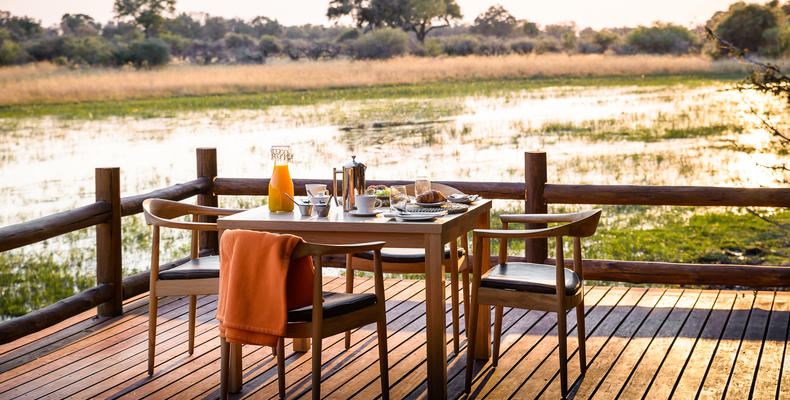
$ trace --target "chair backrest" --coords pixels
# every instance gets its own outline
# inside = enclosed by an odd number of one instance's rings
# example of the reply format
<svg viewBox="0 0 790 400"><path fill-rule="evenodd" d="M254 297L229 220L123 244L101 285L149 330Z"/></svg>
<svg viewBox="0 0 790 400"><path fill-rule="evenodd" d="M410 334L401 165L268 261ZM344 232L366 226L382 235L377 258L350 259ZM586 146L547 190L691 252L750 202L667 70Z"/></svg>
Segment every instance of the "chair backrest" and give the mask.
<svg viewBox="0 0 790 400"><path fill-rule="evenodd" d="M569 218L569 223L565 225L568 231L567 236L578 237L587 237L591 236L596 232L602 211L601 209L594 209L575 213L567 214ZM561 223L565 221L557 221Z"/></svg>
<svg viewBox="0 0 790 400"><path fill-rule="evenodd" d="M179 202L161 199L152 198L143 201L143 209L146 221L150 225L190 230L209 231L217 231L217 223L180 221L174 219L182 216L189 215L197 216L202 215L220 216L227 215L231 215L240 211L240 210L225 209L203 206L187 204Z"/></svg>

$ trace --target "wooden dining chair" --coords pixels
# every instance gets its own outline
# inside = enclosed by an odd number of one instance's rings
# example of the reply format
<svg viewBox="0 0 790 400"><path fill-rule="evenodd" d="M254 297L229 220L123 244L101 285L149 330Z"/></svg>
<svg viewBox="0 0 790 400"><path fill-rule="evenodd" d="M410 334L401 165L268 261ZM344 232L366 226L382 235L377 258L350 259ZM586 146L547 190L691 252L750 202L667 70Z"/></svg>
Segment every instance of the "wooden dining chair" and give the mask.
<svg viewBox="0 0 790 400"><path fill-rule="evenodd" d="M302 242L292 251L291 259L309 256L313 257L315 268L312 291L312 304L301 308L287 311L286 338L312 338L312 399L320 399L322 339L330 336L375 322L377 327L381 391L383 400L389 399L386 314L381 256L381 249L386 242L377 242L343 245L328 245ZM323 273L322 257L331 254L350 254L369 251L373 253L374 293L354 294L322 291ZM221 398L227 398L230 369L230 343L221 337ZM285 385L284 338L280 337L275 352L277 358L279 397L285 399Z"/></svg>
<svg viewBox="0 0 790 400"><path fill-rule="evenodd" d="M476 325L478 316L478 305L495 305L495 322L493 339L492 366L497 367L502 322L503 306L557 312L561 386L562 396L567 395L566 311L576 306L580 363L582 376L586 369L583 281L581 238L593 235L597 228L601 213L599 209L569 214L545 214L501 215L503 230L473 230L474 259L472 279L470 327ZM556 243L555 250L556 266L549 265L507 261L507 239L528 239L553 237ZM493 239L500 239L499 264L483 274L481 250L484 242ZM468 331L467 363L465 389L470 394L473 374L473 365L475 350L475 328ZM566 224L548 228L527 230L508 230L508 223L550 223L563 222ZM566 236L573 237L573 270L564 268L563 240Z"/></svg>
<svg viewBox="0 0 790 400"><path fill-rule="evenodd" d="M460 333L459 322L459 306L458 285L459 273L463 274L464 315L468 317L469 281L469 272L471 268L468 258L468 240L465 232L460 237L461 246L459 250L457 240L450 241L450 247L444 251L445 270L450 273L452 318L453 328L453 348L457 355L459 351L459 337ZM425 252L423 248L383 248L382 253L382 264L384 273L425 274ZM355 270L372 272L372 264L373 256L372 252L366 252L346 256L346 293L353 293ZM432 183L431 188L440 192L447 197L452 194L461 193L458 189L442 184ZM351 332L345 332L345 345L346 349L350 348L351 340ZM414 196L414 183L406 186L407 194Z"/></svg>
<svg viewBox="0 0 790 400"><path fill-rule="evenodd" d="M152 198L143 201L143 210L147 224L153 226L149 298L149 336L148 359L148 375L153 374L155 353L157 314L158 298L166 296L190 296L189 315L189 355L193 354L194 346L196 303L196 295L218 294L219 285L219 257L215 255L199 257L198 239L200 231L217 231L216 223L183 221L176 218L191 215L193 221L197 221L198 215L215 216L230 215L241 211L188 204L167 200ZM190 260L186 263L165 271L159 271L160 227L190 230L192 233L190 251Z"/></svg>

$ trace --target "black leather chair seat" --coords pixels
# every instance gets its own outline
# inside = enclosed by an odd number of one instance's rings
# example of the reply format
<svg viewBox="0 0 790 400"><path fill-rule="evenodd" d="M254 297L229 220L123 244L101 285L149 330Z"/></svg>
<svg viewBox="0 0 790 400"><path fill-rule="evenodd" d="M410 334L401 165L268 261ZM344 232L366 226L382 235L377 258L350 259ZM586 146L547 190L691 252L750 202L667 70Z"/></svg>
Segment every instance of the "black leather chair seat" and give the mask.
<svg viewBox="0 0 790 400"><path fill-rule="evenodd" d="M376 304L377 300L376 295L371 293L358 294L350 293L323 292L323 317L328 318L343 315ZM288 311L288 322L310 322L312 319L312 305Z"/></svg>
<svg viewBox="0 0 790 400"><path fill-rule="evenodd" d="M501 289L506 289L518 291L535 293L556 294L556 271L554 266L549 265L526 263L513 263L498 264L481 277L481 287ZM570 296L575 295L581 288L581 282L577 274L573 271L565 269L565 293Z"/></svg>
<svg viewBox="0 0 790 400"><path fill-rule="evenodd" d="M382 263L425 263L425 251L421 248L383 248L381 253L382 259ZM374 257L374 252L357 253L353 255L356 257L372 261ZM448 259L452 256L450 250L446 247L444 255L445 259ZM462 257L465 253L463 249L459 248L458 251L458 258Z"/></svg>
<svg viewBox="0 0 790 400"><path fill-rule="evenodd" d="M220 263L219 256L207 256L191 260L186 263L176 267L159 273L159 280L175 280L196 279L219 278Z"/></svg>

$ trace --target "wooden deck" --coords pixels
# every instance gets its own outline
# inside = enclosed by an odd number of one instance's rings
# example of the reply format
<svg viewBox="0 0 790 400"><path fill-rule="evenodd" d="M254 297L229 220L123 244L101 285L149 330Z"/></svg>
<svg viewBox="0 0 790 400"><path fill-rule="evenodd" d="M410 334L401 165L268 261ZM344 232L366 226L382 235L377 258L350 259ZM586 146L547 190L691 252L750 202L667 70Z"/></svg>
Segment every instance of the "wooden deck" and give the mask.
<svg viewBox="0 0 790 400"><path fill-rule="evenodd" d="M569 313L569 382L575 382L573 395L578 399L639 398L790 398L790 356L787 344L790 309L790 293L614 287L587 287L586 304L588 372L580 381L574 313ZM201 296L198 302L198 320L195 355L186 355L186 298L165 298L160 304L156 367L153 378L146 375L147 298L143 296L125 302L123 317L100 319L91 311L0 348L0 398L217 398L219 381L219 346L215 315L216 296ZM541 312L505 309L500 364L494 371L488 363L478 362L472 398L559 398L557 349L555 315ZM392 399L426 397L424 282L412 280L387 280L390 382ZM341 335L324 340L322 389L325 399L371 399L379 395L378 370L375 331L370 325L353 333L353 347L345 352ZM241 398L277 398L276 364L268 348L244 346L244 386ZM287 341L286 354L288 398L308 398L311 385L309 353L293 353ZM451 398L462 398L466 340L462 333L462 355L452 353L451 328L448 324L448 390ZM328 278L326 289L342 290L343 278ZM372 280L358 279L356 291L372 291Z"/></svg>

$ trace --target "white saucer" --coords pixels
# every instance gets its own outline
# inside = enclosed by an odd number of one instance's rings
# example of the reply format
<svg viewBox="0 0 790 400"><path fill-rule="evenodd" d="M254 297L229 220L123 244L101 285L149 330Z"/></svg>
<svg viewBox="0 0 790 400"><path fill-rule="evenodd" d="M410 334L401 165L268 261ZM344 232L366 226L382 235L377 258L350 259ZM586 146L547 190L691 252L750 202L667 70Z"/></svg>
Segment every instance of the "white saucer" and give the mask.
<svg viewBox="0 0 790 400"><path fill-rule="evenodd" d="M368 217L375 216L383 211L379 210L375 210L365 213L363 213L358 210L353 210L348 213L349 215L357 217Z"/></svg>

